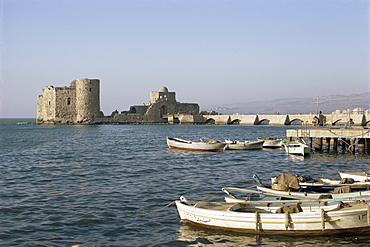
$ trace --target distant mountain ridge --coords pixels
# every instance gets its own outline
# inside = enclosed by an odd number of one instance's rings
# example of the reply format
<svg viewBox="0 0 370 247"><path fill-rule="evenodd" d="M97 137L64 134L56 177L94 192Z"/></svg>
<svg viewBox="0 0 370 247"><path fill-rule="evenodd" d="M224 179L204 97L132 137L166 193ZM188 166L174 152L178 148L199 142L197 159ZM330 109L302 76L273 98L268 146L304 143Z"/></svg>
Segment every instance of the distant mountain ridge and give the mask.
<svg viewBox="0 0 370 247"><path fill-rule="evenodd" d="M272 100L256 101L244 103L235 103L220 105L209 106L201 110L211 111L215 111L224 115L229 114L244 114L248 115L253 114L306 114L313 113L315 114L320 111L329 114L337 110L345 110L349 109L362 108L366 110L370 110L370 93L361 93L363 94L341 95L320 96L317 98L288 98Z"/></svg>

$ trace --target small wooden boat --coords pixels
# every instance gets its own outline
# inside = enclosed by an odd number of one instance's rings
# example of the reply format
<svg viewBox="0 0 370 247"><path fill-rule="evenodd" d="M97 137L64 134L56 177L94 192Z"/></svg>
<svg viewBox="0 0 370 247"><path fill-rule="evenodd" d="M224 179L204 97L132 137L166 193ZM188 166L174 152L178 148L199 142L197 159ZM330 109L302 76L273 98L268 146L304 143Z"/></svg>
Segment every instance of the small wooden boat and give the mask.
<svg viewBox="0 0 370 247"><path fill-rule="evenodd" d="M271 179L271 185L263 185L257 175L252 175L259 185L257 188L258 190L263 192L263 194L271 196L279 196L288 197L292 196L297 198L302 197L302 198L323 199L351 198L355 197L370 196L370 190L368 190L368 187L351 187L345 184L342 186L338 186L334 188L330 187L322 186L301 186L299 181L297 177L293 175L285 173L281 173L276 177Z"/></svg>
<svg viewBox="0 0 370 247"><path fill-rule="evenodd" d="M362 182L366 181L366 182L370 181L370 172L344 172L338 171L339 174L342 179L347 178L351 178L355 181L362 181Z"/></svg>
<svg viewBox="0 0 370 247"><path fill-rule="evenodd" d="M265 138L256 138L259 140L263 140L264 142L262 147L265 148L281 148L282 144L282 139L267 137L263 137Z"/></svg>
<svg viewBox="0 0 370 247"><path fill-rule="evenodd" d="M370 214L369 205L364 202L360 203L350 203L327 206L318 203L306 206L302 203L292 203L294 204L283 203L272 205L268 203L264 204L237 203L217 202L189 202L183 196L180 199L175 201L181 221L188 222L206 227L223 229L246 233L261 234L298 235L323 235L351 233L364 233L370 231Z"/></svg>
<svg viewBox="0 0 370 247"><path fill-rule="evenodd" d="M172 149L179 149L193 151L202 151L219 152L223 152L225 151L226 143L214 140L206 141L195 142L183 140L178 138L174 138L166 137L168 147Z"/></svg>
<svg viewBox="0 0 370 247"><path fill-rule="evenodd" d="M351 188L359 188L357 189L364 188L370 188L370 181L368 182L356 182L354 179L350 178L343 178L340 180L334 180L322 178L318 179L313 179L309 176L299 175L293 176L295 175L287 175L295 179L298 184L300 188L321 187L325 188L326 189L334 189L338 187L345 186L347 186ZM271 184L275 184L280 182L277 180L280 175L277 177L271 178ZM282 176L286 175L288 174L282 173L281 174Z"/></svg>
<svg viewBox="0 0 370 247"><path fill-rule="evenodd" d="M368 182L356 182L351 178L344 178L340 180L334 180L322 178L318 180L311 182L308 181L304 182L299 182L300 187L307 187L305 188L313 187L317 187L334 188L342 186L348 186L352 188L370 188L370 181ZM345 181L349 181L352 180L352 182L347 182Z"/></svg>
<svg viewBox="0 0 370 247"><path fill-rule="evenodd" d="M241 141L226 139L228 140L225 140L227 150L261 150L264 142L263 140L249 141Z"/></svg>
<svg viewBox="0 0 370 247"><path fill-rule="evenodd" d="M351 188L347 186L339 187L334 191L329 190L331 189L326 189L322 187L311 187L310 189L290 190L283 186L277 186L271 185L273 186L257 186L256 188L260 191L264 192L264 195L289 197L290 196L306 198L319 199L328 199L349 198L353 198L357 197L370 196L370 190L360 190L351 192Z"/></svg>
<svg viewBox="0 0 370 247"><path fill-rule="evenodd" d="M284 145L286 153L296 155L300 155L304 156L310 154L311 150L309 146L307 144L300 142L286 142L288 143L284 143Z"/></svg>
<svg viewBox="0 0 370 247"><path fill-rule="evenodd" d="M285 203L302 202L306 203L317 202L327 203L332 202L337 202L339 201L343 202L366 201L370 201L370 198L369 194L361 196L356 196L345 198L314 198L290 195L280 195L265 193L261 191L252 190L248 189L231 187L226 187L221 189L229 196L224 197L224 201L232 203L231 202L237 203L237 202L260 203L273 203L280 202ZM244 194L244 196L238 196L233 192L240 192Z"/></svg>

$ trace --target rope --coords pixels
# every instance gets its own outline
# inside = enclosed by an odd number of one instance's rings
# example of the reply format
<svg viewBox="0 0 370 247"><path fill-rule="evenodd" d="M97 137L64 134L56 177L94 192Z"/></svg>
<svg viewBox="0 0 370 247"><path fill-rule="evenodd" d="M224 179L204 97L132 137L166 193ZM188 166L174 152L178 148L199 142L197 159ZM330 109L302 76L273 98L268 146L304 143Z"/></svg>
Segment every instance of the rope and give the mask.
<svg viewBox="0 0 370 247"><path fill-rule="evenodd" d="M175 203L175 201L172 202L161 208L148 213L141 214L137 214L137 216L142 216L151 214L157 212L166 208Z"/></svg>
<svg viewBox="0 0 370 247"><path fill-rule="evenodd" d="M321 217L322 231L326 230L325 229L325 210L323 209L321 209Z"/></svg>
<svg viewBox="0 0 370 247"><path fill-rule="evenodd" d="M287 210L285 213L285 227L287 231L290 225L289 213Z"/></svg>
<svg viewBox="0 0 370 247"><path fill-rule="evenodd" d="M256 210L255 215L255 225L256 223L255 228L257 232L259 229L259 214Z"/></svg>
<svg viewBox="0 0 370 247"><path fill-rule="evenodd" d="M161 208L147 213L141 214L137 214L137 216L142 216L151 214L162 210L170 206L176 202L177 201L172 201L172 202ZM203 201L205 202L210 201L214 201L219 199L223 199L225 197L217 197L219 198L214 198L207 200ZM199 202L201 202L200 200Z"/></svg>
<svg viewBox="0 0 370 247"><path fill-rule="evenodd" d="M211 194L224 193L223 191L210 191L208 192L205 193ZM247 187L241 188L243 189L247 189L251 188L256 187L256 185L252 185ZM216 199L220 199L221 198L216 198ZM222 198L224 197L220 197Z"/></svg>

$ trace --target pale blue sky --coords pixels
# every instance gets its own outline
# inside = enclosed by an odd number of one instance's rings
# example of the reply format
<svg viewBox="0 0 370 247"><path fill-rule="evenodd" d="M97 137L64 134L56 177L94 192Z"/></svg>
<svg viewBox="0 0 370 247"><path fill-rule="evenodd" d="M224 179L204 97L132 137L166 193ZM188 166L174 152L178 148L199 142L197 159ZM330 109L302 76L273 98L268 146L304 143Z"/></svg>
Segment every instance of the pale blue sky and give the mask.
<svg viewBox="0 0 370 247"><path fill-rule="evenodd" d="M101 82L101 109L106 116L115 110L128 110L130 106L149 102L149 93L165 86L176 93L178 102L198 102L203 109L210 105L220 106L230 103L294 97L312 97L339 94L348 94L369 92L369 38L370 2L363 0L259 0L54 0L0 0L1 47L0 117L36 117L37 97L45 86L68 86L72 80L82 78L99 78Z"/></svg>

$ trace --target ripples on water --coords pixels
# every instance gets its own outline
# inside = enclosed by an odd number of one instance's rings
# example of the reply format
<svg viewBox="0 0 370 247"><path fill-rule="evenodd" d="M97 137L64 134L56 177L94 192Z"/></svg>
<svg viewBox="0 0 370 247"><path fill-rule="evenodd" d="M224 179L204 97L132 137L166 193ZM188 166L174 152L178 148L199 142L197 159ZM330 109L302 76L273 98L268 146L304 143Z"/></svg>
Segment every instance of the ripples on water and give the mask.
<svg viewBox="0 0 370 247"><path fill-rule="evenodd" d="M0 246L70 246L78 244L85 246L206 246L210 245L225 246L325 246L370 245L370 236L344 236L293 238L279 236L263 237L252 235L245 235L196 227L188 224L181 224L176 209L173 205L154 213L144 216L137 215L160 209L183 195L192 200L202 200L222 197L221 188L226 186L247 187L257 184L252 178L252 174L257 174L265 182L282 172L294 174L308 174L316 178L323 176L338 180L337 170L351 170L366 171L370 169L369 155L331 154L314 154L304 159L286 155L282 149L216 153L206 153L169 150L166 145L165 136L194 140L204 137L221 140L229 138L242 140L268 136L284 138L286 129L295 127L277 126L217 126L175 125L110 125L88 126L55 126L17 125L12 123L23 120L0 120L0 203Z"/></svg>

